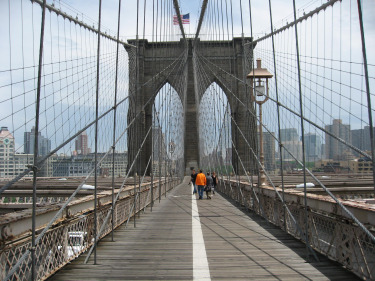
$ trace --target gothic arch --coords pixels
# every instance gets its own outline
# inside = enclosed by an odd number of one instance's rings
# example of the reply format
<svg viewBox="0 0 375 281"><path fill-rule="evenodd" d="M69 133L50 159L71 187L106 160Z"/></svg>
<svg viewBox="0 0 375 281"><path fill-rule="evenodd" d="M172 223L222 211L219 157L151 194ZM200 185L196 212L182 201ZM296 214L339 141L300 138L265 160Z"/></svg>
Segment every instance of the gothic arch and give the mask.
<svg viewBox="0 0 375 281"><path fill-rule="evenodd" d="M135 70L135 63L129 64L129 95L135 98L129 100L133 112L142 112L144 116L135 122L129 130L128 151L129 158L128 163L132 163L141 142L146 136L146 130L152 123L152 104L157 93L167 82L177 91L183 106L185 121L184 132L185 138L184 145L185 167L185 174L190 174L190 167L199 168L199 155L198 148L199 144L197 120L197 107L205 90L214 82L219 85L226 95L229 102L233 120L235 119L237 132L232 132L232 138L236 143L240 158L245 160L245 169L249 169L251 163L248 159L248 145L255 149L256 132L252 132L253 136L249 139L245 139L239 137L238 131L246 131L250 121L255 124L255 118L251 118L244 107L239 105L238 100L246 100L246 86L235 77L244 77L248 65L243 42L251 38L234 38L230 41L200 41L196 44L192 44L192 39L188 39L188 44L182 40L178 42L167 42L161 46L158 42L149 42L145 40L129 40L129 44L138 45L138 54L127 47L129 55L129 61L139 61ZM202 65L200 73L205 75L204 80L195 73L194 52L199 50L201 56L214 63L213 67ZM140 173L144 173L151 151L151 138L147 138L141 157L136 161L139 161ZM242 168L238 165L239 161L233 158L234 167L237 173L243 174ZM178 60L176 68L170 66ZM135 78L137 78L137 92ZM196 87L200 83L200 90Z"/></svg>

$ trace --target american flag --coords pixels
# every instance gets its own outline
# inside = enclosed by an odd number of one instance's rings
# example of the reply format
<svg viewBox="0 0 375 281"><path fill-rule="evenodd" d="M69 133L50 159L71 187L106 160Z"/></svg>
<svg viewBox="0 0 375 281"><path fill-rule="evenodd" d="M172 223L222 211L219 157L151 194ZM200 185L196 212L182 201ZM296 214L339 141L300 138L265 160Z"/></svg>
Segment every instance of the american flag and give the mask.
<svg viewBox="0 0 375 281"><path fill-rule="evenodd" d="M182 24L190 24L190 19L189 12L188 14L182 15L181 14L181 18ZM179 23L177 15L174 15L173 18L173 23L174 25L178 25Z"/></svg>

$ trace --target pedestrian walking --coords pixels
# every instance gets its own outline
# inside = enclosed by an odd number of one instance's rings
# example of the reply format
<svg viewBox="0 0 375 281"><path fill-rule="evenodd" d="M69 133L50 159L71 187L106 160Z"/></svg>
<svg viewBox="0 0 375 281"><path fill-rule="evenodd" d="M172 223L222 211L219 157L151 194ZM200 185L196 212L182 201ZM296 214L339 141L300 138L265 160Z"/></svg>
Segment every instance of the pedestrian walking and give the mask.
<svg viewBox="0 0 375 281"><path fill-rule="evenodd" d="M206 179L206 186L205 188L207 199L211 199L211 191L213 187L213 181L212 177L211 177L209 172L207 172Z"/></svg>
<svg viewBox="0 0 375 281"><path fill-rule="evenodd" d="M197 193L196 180L197 175L195 169L193 169L192 172L191 177L191 181L189 182L193 184L194 191L193 189L193 195Z"/></svg>
<svg viewBox="0 0 375 281"><path fill-rule="evenodd" d="M215 194L215 190L217 186L218 182L218 179L215 172L213 170L212 175L213 183L212 194Z"/></svg>
<svg viewBox="0 0 375 281"><path fill-rule="evenodd" d="M199 199L203 199L203 194L204 188L206 185L206 177L203 173L202 170L199 170L199 174L198 172L196 179L196 184L198 188L198 191Z"/></svg>

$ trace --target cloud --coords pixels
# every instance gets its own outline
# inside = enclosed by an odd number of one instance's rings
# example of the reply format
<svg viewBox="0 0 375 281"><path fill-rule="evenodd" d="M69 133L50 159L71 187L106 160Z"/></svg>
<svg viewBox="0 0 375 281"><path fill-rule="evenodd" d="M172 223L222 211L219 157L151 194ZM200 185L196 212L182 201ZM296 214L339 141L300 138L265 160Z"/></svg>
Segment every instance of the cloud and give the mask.
<svg viewBox="0 0 375 281"><path fill-rule="evenodd" d="M47 11L44 56L44 73L49 75L43 77L45 118L51 118L50 112L59 107L62 127L65 119L71 124L60 130L62 135L67 136L69 127L77 129L86 123L62 114L70 105L77 114L89 119L88 107L94 107L93 97L95 92L97 38L94 34ZM11 126L17 129L17 138L21 139L25 126L29 130L33 124L32 110L35 100L36 77L40 36L41 10L39 5L26 0L18 1L0 1L0 32L3 39L0 43L1 54L0 59L0 105L2 123L15 123ZM331 102L323 95L330 92L328 86L332 80L343 84L351 80L342 77L334 70L331 77L330 69L347 69L346 65L335 65L331 60L352 61L352 88L364 89L362 64L362 50L359 32L356 2L340 1L334 7L334 12L330 8L316 16L310 21L301 25L299 32L302 61L312 69L312 76L327 76L324 83L318 78L313 78L323 90L316 99L320 102ZM179 26L173 26L172 21L175 12L171 1L160 6L161 1L140 1L137 14L137 1L122 1L120 34L123 39L135 39L137 32L140 39L144 37L150 40L179 40ZM234 1L210 1L202 31L202 38L223 38L221 33L232 35L232 23L234 36L240 36L243 28L244 36L250 36L250 14L248 1ZM285 102L298 109L296 99L298 92L290 85L291 65L289 61L295 54L295 47L293 43L294 30L290 29L276 36L277 58L284 72L278 70L279 78L285 88ZM103 90L101 98L102 111L112 106L113 99L107 97L113 92L114 79L113 68L115 49L115 44L103 38L101 48L103 57L100 76L108 78L100 86ZM67 0L63 2L49 0L48 3L55 3L56 8L67 9L67 13L97 27L98 15L98 1L83 0L79 1ZM365 33L370 77L375 77L375 52L370 51L375 42L375 6L372 1L362 1ZM341 102L340 109L321 118L325 122L329 122L331 117L342 116L349 119L357 114L354 110L364 111L366 102L365 98L359 101L345 92L349 87L341 87L339 91L337 85L332 88L345 98L331 100L334 109L337 100ZM252 1L252 21L254 38L270 32L270 25L268 1ZM102 2L102 30L116 37L118 0L107 0ZM273 23L276 28L293 21L292 0L272 0ZM191 25L183 25L187 33L195 33L202 0L181 1L181 12L191 14ZM323 1L298 1L297 13L299 17L321 5ZM260 43L257 47L256 54L264 57L267 68L272 69L273 61L270 51L270 41L265 41L266 48L262 49ZM127 72L123 70L121 83L122 97L127 95ZM23 118L4 119L13 111L21 111ZM126 52L122 49L122 69L127 69ZM303 84L308 85L309 69L305 69ZM307 57L321 57L321 62ZM370 88L374 89L374 79L372 78ZM18 101L16 105L11 105L11 100ZM223 13L218 13L221 7L223 3ZM62 2L69 5L59 7ZM325 68L325 75L320 67ZM233 9L233 24L231 11ZM52 99L52 93L57 94ZM319 67L314 66L321 63Z"/></svg>

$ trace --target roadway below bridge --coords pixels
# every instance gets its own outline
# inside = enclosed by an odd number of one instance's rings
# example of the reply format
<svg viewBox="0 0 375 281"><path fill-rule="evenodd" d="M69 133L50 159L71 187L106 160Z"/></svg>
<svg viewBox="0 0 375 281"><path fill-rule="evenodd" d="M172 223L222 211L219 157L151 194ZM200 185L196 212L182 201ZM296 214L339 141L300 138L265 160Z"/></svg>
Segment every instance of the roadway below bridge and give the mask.
<svg viewBox="0 0 375 281"><path fill-rule="evenodd" d="M37 178L37 208L53 208L57 204L64 203L85 179L82 177L53 178L45 177ZM32 208L33 187L31 178L26 178L14 184L1 194L0 203L0 216L5 214ZM77 199L89 196L94 194L94 179L90 178L82 187L75 197ZM112 189L112 178L108 177L98 177L98 193L110 193ZM128 190L134 187L134 177L129 177L126 182L122 177L116 177L114 180L114 186L117 191L123 184L124 190ZM6 181L0 181L0 187L6 184ZM144 182L150 182L150 178L146 178Z"/></svg>
<svg viewBox="0 0 375 281"><path fill-rule="evenodd" d="M84 265L85 253L52 276L49 280L357 280L358 278L338 264L318 254L319 262L307 254L305 245L280 229L254 214L245 212L219 194L215 194L211 200L198 200L187 183L190 178L186 177L183 183L174 188L161 202L154 205L152 213L148 207L136 222L136 228L131 222L127 227L123 225L116 229L112 243L110 235L101 240L97 248L97 264L93 265L93 256L88 263Z"/></svg>

